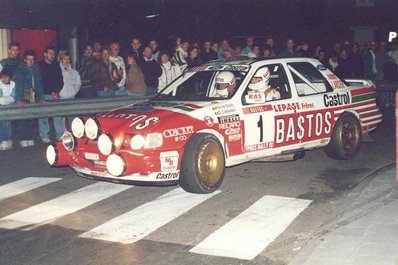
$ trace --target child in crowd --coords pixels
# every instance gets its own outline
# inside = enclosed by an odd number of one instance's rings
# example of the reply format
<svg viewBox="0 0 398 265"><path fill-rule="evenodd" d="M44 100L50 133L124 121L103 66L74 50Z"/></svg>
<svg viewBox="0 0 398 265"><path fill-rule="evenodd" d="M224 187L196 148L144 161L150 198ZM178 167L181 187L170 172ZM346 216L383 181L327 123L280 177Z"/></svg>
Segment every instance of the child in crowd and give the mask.
<svg viewBox="0 0 398 265"><path fill-rule="evenodd" d="M0 74L0 105L7 105L15 103L15 83L11 80L12 76L11 69L5 67ZM7 150L12 148L11 131L11 121L4 121L0 123L0 150Z"/></svg>

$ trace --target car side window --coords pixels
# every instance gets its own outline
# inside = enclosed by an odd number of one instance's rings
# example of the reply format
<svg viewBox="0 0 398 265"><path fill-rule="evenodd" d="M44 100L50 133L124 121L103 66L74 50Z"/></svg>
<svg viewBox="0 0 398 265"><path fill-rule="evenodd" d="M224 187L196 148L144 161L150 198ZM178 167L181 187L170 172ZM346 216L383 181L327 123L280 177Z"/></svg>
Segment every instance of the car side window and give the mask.
<svg viewBox="0 0 398 265"><path fill-rule="evenodd" d="M255 76L257 72L264 68L269 68L269 77L268 86L276 91L280 96L271 100L278 100L291 98L291 91L285 70L281 64L271 64L258 68L257 70L250 80ZM247 97L252 91L249 85L243 94L242 99L242 103L246 105L248 104L261 103L256 101L248 102Z"/></svg>
<svg viewBox="0 0 398 265"><path fill-rule="evenodd" d="M296 63L289 63L288 67L293 78L299 96L305 96L323 93L330 92L334 90L324 76L320 73L318 69L310 63L306 62L300 62Z"/></svg>

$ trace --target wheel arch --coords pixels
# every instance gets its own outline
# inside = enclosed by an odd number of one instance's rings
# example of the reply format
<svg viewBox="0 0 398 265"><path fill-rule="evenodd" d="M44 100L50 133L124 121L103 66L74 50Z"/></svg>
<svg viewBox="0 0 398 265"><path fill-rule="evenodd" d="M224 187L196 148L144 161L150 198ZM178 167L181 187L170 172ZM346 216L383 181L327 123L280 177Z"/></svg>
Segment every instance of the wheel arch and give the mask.
<svg viewBox="0 0 398 265"><path fill-rule="evenodd" d="M226 160L227 160L229 152L228 151L228 147L226 144L224 136L216 130L207 128L200 130L191 135L191 137L195 134L201 134L199 133L206 134L210 134L215 136L219 141L224 151L224 155ZM190 137L187 142L185 143L188 143L190 139Z"/></svg>
<svg viewBox="0 0 398 265"><path fill-rule="evenodd" d="M362 122L359 114L356 110L350 109L346 109L348 110L343 111L340 115L338 119L336 121L333 126L333 130L334 128L334 127L338 120L346 114L351 114L355 116L358 120L361 126L361 133L363 133L362 130Z"/></svg>

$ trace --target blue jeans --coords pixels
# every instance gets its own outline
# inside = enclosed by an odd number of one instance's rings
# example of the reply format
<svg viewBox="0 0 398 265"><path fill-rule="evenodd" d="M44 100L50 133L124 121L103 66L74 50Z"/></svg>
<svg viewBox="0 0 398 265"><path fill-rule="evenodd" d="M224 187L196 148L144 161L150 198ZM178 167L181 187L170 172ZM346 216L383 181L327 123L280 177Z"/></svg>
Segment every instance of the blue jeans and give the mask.
<svg viewBox="0 0 398 265"><path fill-rule="evenodd" d="M33 140L32 125L33 127L33 120L18 120L17 122L16 120L17 134L19 141L26 140Z"/></svg>
<svg viewBox="0 0 398 265"><path fill-rule="evenodd" d="M122 86L120 87L115 91L115 95L119 96L120 95L127 95L127 91L125 87L126 86Z"/></svg>
<svg viewBox="0 0 398 265"><path fill-rule="evenodd" d="M11 138L11 132L12 134L11 127L11 122L9 121L3 121L5 122L0 122L0 142L10 140Z"/></svg>
<svg viewBox="0 0 398 265"><path fill-rule="evenodd" d="M115 95L115 91L111 89L107 89L106 91L102 90L97 90L97 96L100 97L108 97L113 96Z"/></svg>
<svg viewBox="0 0 398 265"><path fill-rule="evenodd" d="M49 138L50 129L49 120L48 118L41 118L43 119L39 119L39 134L41 139L48 138ZM56 137L57 139L61 138L64 132L63 122L63 118L61 117L52 117L55 130ZM44 99L47 101L51 101L53 100L51 95L44 94Z"/></svg>

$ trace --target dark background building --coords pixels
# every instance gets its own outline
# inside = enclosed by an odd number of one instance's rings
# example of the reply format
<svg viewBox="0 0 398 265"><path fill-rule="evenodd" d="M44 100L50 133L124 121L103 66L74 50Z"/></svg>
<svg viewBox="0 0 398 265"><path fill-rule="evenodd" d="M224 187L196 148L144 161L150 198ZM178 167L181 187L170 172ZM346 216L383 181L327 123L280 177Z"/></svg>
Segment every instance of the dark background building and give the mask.
<svg viewBox="0 0 398 265"><path fill-rule="evenodd" d="M87 0L0 0L0 28L19 29L52 29L58 33L57 46L64 48L70 46L70 38L77 38L80 47L87 41L99 40L105 43L116 40L127 46L132 36L139 36L145 39L156 37L163 43L171 43L176 35L199 41L205 38L216 40L226 36L236 42L250 34L261 37L272 35L280 45L289 35L299 41L306 40L312 45L320 44L327 48L336 41L346 40L363 42L367 40L386 41L388 37L388 31L398 31L398 17L395 12L398 8L398 1L393 0L239 0Z"/></svg>

